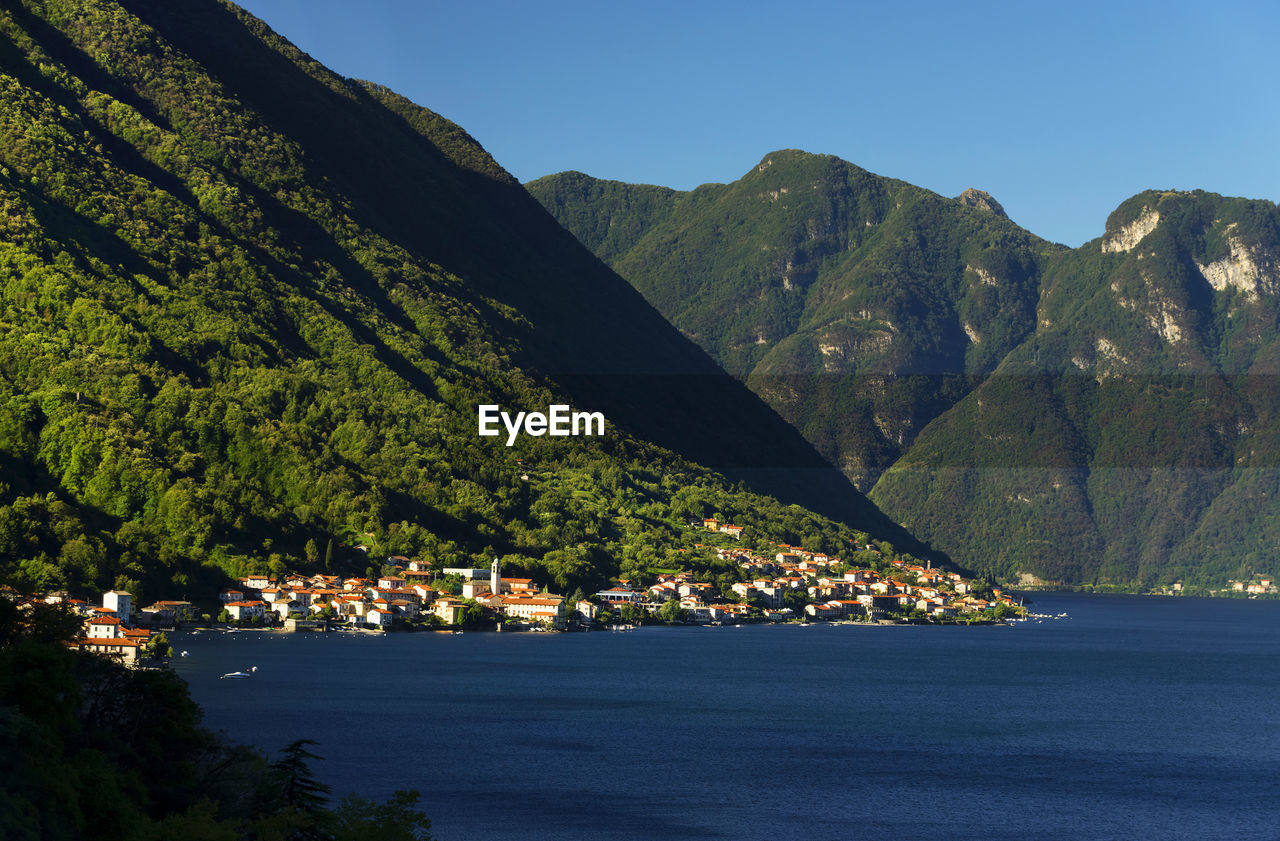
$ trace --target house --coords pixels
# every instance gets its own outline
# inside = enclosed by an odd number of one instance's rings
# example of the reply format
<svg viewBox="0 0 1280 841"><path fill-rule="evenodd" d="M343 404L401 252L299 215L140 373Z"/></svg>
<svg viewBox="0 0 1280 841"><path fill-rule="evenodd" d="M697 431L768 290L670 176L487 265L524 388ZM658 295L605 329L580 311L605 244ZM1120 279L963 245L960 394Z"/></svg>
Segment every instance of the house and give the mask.
<svg viewBox="0 0 1280 841"><path fill-rule="evenodd" d="M755 585L756 592L767 607L776 609L782 607L785 589L772 583L764 583L762 582Z"/></svg>
<svg viewBox="0 0 1280 841"><path fill-rule="evenodd" d="M555 624L562 624L564 613L564 598L557 596L545 596L508 594L489 598L488 604L504 616L532 621L545 621L548 613ZM545 614L537 618L536 614Z"/></svg>
<svg viewBox="0 0 1280 841"><path fill-rule="evenodd" d="M679 585L676 592L683 598L693 596L704 598L711 596L716 592L714 585L707 583L684 582Z"/></svg>
<svg viewBox="0 0 1280 841"><path fill-rule="evenodd" d="M836 599L825 603L838 611L840 618L846 618L863 615L865 613L863 605L858 600Z"/></svg>
<svg viewBox="0 0 1280 841"><path fill-rule="evenodd" d="M279 616L281 620L288 619L294 613L301 613L305 611L305 606L299 604L295 601L289 600L278 600L271 603L270 610Z"/></svg>
<svg viewBox="0 0 1280 841"><path fill-rule="evenodd" d="M394 599L390 601L390 608L395 615L410 618L415 618L421 614L421 607L418 600Z"/></svg>
<svg viewBox="0 0 1280 841"><path fill-rule="evenodd" d="M113 638L81 639L76 646L80 651L120 658L126 665L135 665L143 656L145 644L144 640L119 637Z"/></svg>
<svg viewBox="0 0 1280 841"><path fill-rule="evenodd" d="M668 581L653 585L648 589L647 593L652 601L663 602L678 597L677 588L674 582Z"/></svg>
<svg viewBox="0 0 1280 841"><path fill-rule="evenodd" d="M806 615L816 619L825 620L829 620L841 618L841 612L838 608L828 604L809 604L804 607Z"/></svg>
<svg viewBox="0 0 1280 841"><path fill-rule="evenodd" d="M114 611L120 620L127 623L132 617L132 595L125 591L118 591L112 590L103 595L103 606Z"/></svg>
<svg viewBox="0 0 1280 841"><path fill-rule="evenodd" d="M452 575L456 575L466 579L483 579L487 580L490 576L491 570L488 568L444 568L441 573L446 576Z"/></svg>
<svg viewBox="0 0 1280 841"><path fill-rule="evenodd" d="M898 611L906 603L912 603L911 597L900 594L874 594L865 596L859 596L858 599L865 607L869 616L877 617L885 611Z"/></svg>
<svg viewBox="0 0 1280 841"><path fill-rule="evenodd" d="M460 600L451 596L443 596L435 601L432 608L435 615L439 617L445 624L458 624L466 608L465 604Z"/></svg>
<svg viewBox="0 0 1280 841"><path fill-rule="evenodd" d="M250 600L227 603L225 607L232 620L239 621L265 617L267 610L266 603L260 600Z"/></svg>
<svg viewBox="0 0 1280 841"><path fill-rule="evenodd" d="M699 603L691 603L682 600L681 604L688 612L688 617L692 622L702 624L707 624L713 621L713 613L709 606Z"/></svg>
<svg viewBox="0 0 1280 841"><path fill-rule="evenodd" d="M87 637L91 639L107 639L123 637L121 620L112 616L100 615L92 618L86 623Z"/></svg>
<svg viewBox="0 0 1280 841"><path fill-rule="evenodd" d="M393 612L389 609L375 607L367 611L364 618L366 624L373 626L384 628L391 627L393 620Z"/></svg>
<svg viewBox="0 0 1280 841"><path fill-rule="evenodd" d="M274 579L267 575L263 574L254 574L239 579L239 583L243 588L254 591L258 591L270 586L274 583Z"/></svg>
<svg viewBox="0 0 1280 841"><path fill-rule="evenodd" d="M165 624L183 621L188 621L194 618L196 614L196 608L192 603L185 601L165 600L167 601L158 601L142 609L142 614L147 617L151 624Z"/></svg>
<svg viewBox="0 0 1280 841"><path fill-rule="evenodd" d="M385 588L380 586L371 589L370 594L376 599L386 599L387 601L402 600L407 600L416 602L420 601L421 597L415 589L409 588Z"/></svg>
<svg viewBox="0 0 1280 841"><path fill-rule="evenodd" d="M362 595L347 593L333 598L330 604L336 615L342 619L353 624L360 624L363 620L366 611L371 606Z"/></svg>
<svg viewBox="0 0 1280 841"><path fill-rule="evenodd" d="M619 605L629 603L635 604L641 602L643 597L642 594L629 588L624 589L620 588L614 588L595 593L594 596L607 602L611 605Z"/></svg>
<svg viewBox="0 0 1280 841"><path fill-rule="evenodd" d="M718 531L729 535L740 540L745 527L730 524L724 524L719 527Z"/></svg>

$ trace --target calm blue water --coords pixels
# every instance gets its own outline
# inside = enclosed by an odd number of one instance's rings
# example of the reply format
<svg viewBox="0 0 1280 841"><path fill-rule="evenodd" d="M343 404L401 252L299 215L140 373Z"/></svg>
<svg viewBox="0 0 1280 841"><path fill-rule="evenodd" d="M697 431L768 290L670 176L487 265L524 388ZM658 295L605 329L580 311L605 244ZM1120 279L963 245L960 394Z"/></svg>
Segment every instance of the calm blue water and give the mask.
<svg viewBox="0 0 1280 841"><path fill-rule="evenodd" d="M442 841L577 839L1027 839L1280 839L1280 603L1040 594L1034 609L1072 618L1014 627L974 628L811 626L639 630L630 633L409 635L284 634L178 635L179 667L212 727L273 752L296 738L312 737L325 760L314 768L336 791L382 797L397 788L417 788ZM219 681L219 674L257 665L249 681Z"/></svg>

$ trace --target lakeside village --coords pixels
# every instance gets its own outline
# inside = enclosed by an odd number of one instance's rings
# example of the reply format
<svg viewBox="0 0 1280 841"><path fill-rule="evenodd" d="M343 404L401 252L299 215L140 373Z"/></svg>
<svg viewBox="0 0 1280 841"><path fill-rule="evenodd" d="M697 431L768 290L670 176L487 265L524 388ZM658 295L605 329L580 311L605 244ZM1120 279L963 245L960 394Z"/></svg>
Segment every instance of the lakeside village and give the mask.
<svg viewBox="0 0 1280 841"><path fill-rule="evenodd" d="M743 578L724 591L688 572L658 573L653 584L643 588L624 578L589 596L577 592L572 598L540 589L532 579L505 577L496 558L490 568L432 568L429 562L397 556L388 557L382 576L375 579L322 575L248 576L219 593L217 619L191 602L164 600L135 610L130 592L106 592L99 606L58 593L21 599L14 590L4 594L17 601L62 604L83 618L83 631L74 646L84 651L115 657L132 666L167 657L169 645L157 632L191 626L304 630L434 630L457 633L465 629L553 631L629 628L648 623L718 625L770 622L981 623L1026 618L1026 609L998 588L982 590L959 574L894 559L880 564L883 569L855 568L835 557L780 543L772 555L732 546L713 549L721 560L736 562ZM700 527L741 540L743 528L707 518ZM859 557L881 557L879 549L868 544Z"/></svg>

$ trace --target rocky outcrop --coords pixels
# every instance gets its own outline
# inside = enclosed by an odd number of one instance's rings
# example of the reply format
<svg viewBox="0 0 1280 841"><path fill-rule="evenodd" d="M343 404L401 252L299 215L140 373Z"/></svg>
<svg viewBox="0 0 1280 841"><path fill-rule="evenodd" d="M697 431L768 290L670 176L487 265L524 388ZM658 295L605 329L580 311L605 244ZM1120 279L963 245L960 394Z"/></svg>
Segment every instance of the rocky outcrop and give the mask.
<svg viewBox="0 0 1280 841"><path fill-rule="evenodd" d="M1218 291L1234 288L1244 293L1246 300L1253 302L1258 300L1260 288L1263 292L1273 292L1280 283L1280 269L1273 255L1252 249L1235 236L1228 236L1229 255L1206 264L1196 263L1201 273L1214 289Z"/></svg>
<svg viewBox="0 0 1280 841"><path fill-rule="evenodd" d="M964 191L957 197L957 201L967 206L974 207L1006 219L1007 215L1000 203L985 191L969 188Z"/></svg>
<svg viewBox="0 0 1280 841"><path fill-rule="evenodd" d="M1101 248L1104 253L1119 253L1131 251L1137 244L1155 229L1159 222L1160 216L1158 212L1148 207L1144 207L1138 218L1114 231L1110 232L1104 237Z"/></svg>

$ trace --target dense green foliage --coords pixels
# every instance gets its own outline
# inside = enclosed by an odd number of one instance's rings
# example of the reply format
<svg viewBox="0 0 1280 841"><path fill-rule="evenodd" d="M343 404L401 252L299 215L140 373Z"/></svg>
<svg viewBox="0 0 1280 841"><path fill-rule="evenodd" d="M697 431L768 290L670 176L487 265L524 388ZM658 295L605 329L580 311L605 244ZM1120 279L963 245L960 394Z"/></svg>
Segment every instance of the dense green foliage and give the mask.
<svg viewBox="0 0 1280 841"><path fill-rule="evenodd" d="M804 440L667 323L626 284L571 238L462 129L384 89L335 76L234 6L217 2L32 0L0 11L0 577L22 590L128 588L141 599L207 593L228 574L294 568L366 569L355 545L467 566L493 554L555 586L597 586L618 572L677 562L690 543L685 519L718 513L750 525L759 539L801 540L835 552L869 532L911 549L910 539L830 469ZM481 402L527 412L558 402L605 414L610 428L604 438L479 438L475 410Z"/></svg>
<svg viewBox="0 0 1280 841"><path fill-rule="evenodd" d="M291 745L270 765L257 751L230 745L200 727L200 713L181 678L166 670L129 670L105 657L74 653L57 644L78 632L80 619L58 607L40 604L21 609L0 597L0 779L0 837L14 841L78 841L107 834L120 841L171 841L176 838L215 841L353 841L373 837L426 841L430 822L416 809L417 793L400 791L384 804L348 796L336 807L330 805L326 788L313 779L304 742Z"/></svg>
<svg viewBox="0 0 1280 841"><path fill-rule="evenodd" d="M1275 375L1280 371L1280 214L1274 204L1201 193L1146 192L1126 201L1109 217L1106 237L1073 250L1047 245L1009 223L988 197L970 192L951 201L829 158L780 151L733 185L713 185L666 197L673 209L639 218L647 233L612 261L657 306L774 406L863 487L886 513L966 566L1001 578L1134 587L1183 581L1201 588L1280 569L1280 498L1276 494L1280 431ZM566 199L626 195L625 185L591 189L577 173L568 192L557 175L529 187L573 231L592 212ZM601 212L619 214L617 201Z"/></svg>

